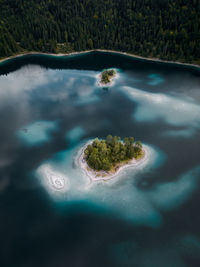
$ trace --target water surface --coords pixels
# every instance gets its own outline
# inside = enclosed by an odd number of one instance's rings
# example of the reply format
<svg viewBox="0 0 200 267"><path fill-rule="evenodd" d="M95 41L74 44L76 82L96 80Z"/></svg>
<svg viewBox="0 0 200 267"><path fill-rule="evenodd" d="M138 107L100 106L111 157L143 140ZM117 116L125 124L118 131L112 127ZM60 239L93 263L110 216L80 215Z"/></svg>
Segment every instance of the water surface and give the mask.
<svg viewBox="0 0 200 267"><path fill-rule="evenodd" d="M199 196L200 168L199 135L200 125L200 71L192 67L141 60L113 53L94 52L75 56L61 57L34 55L24 56L1 63L0 68L0 121L1 129L0 172L1 222L2 258L5 266L134 266L140 267L153 266L199 266L200 261ZM124 136L132 136L148 145L152 151L149 161L135 169L129 169L120 174L118 178L109 182L91 183L75 163L77 153L84 143L94 137L104 138L108 134ZM96 82L96 77L104 68L117 68L120 77L111 88L98 88ZM57 176L62 178L58 188L53 187Z"/></svg>

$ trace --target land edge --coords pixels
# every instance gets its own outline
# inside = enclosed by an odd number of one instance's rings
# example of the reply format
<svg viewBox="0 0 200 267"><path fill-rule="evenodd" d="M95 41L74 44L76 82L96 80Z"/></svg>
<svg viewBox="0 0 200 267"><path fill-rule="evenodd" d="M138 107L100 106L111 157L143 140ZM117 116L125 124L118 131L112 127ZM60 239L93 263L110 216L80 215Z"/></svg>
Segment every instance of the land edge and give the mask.
<svg viewBox="0 0 200 267"><path fill-rule="evenodd" d="M122 171L126 169L131 168L137 167L146 161L149 157L149 151L147 146L145 145L143 145L143 155L140 159L136 160L135 158L129 161L128 164L123 165L119 167L117 171L113 173L105 175L106 176L97 176L99 173L88 166L87 162L84 159L84 152L86 148L89 144L92 144L93 140L90 140L82 146L78 151L75 160L76 165L83 171L90 180L91 182L100 181L107 181L112 179L119 175Z"/></svg>
<svg viewBox="0 0 200 267"><path fill-rule="evenodd" d="M158 62L168 64L174 64L186 66L193 67L200 69L200 65L196 64L189 63L185 63L178 61L173 61L163 60L158 58L154 58L146 57L141 56L126 52L117 51L113 50L99 49L93 49L91 50L87 50L78 52L62 53L51 53L31 51L29 52L24 52L8 57L0 59L0 63L4 62L5 61L23 56L28 55L48 55L61 57L62 56L66 56L84 54L94 52L99 52L114 53L128 56L132 57L136 59L140 59L154 62Z"/></svg>

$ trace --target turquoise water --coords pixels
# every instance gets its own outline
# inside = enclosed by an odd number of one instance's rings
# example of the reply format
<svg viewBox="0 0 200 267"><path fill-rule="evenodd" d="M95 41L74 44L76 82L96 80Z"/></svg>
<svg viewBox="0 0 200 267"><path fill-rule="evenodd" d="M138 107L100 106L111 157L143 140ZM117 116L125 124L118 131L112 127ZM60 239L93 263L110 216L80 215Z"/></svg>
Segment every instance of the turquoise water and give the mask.
<svg viewBox="0 0 200 267"><path fill-rule="evenodd" d="M2 242L6 244L3 253L4 266L71 266L177 266L199 266L200 237L198 207L199 203L200 154L199 150L200 108L200 70L190 67L145 61L112 53L93 52L69 57L57 57L36 55L22 57L0 64L0 109L1 131L0 170L1 174L0 187L2 208L1 213L2 222L1 231ZM108 134L124 136L133 136L147 145L149 152L148 160L135 168L126 169L112 180L92 183L77 163L77 155L83 145L89 140L96 137L103 138ZM96 81L98 74L105 68L115 68L118 72L118 77L113 86L108 88L98 88Z"/></svg>
<svg viewBox="0 0 200 267"><path fill-rule="evenodd" d="M51 131L56 129L57 127L56 122L50 121L36 121L31 124L23 126L25 127L21 129L20 129L17 134L21 140L29 145L35 145L43 143L50 141L51 137L50 133Z"/></svg>

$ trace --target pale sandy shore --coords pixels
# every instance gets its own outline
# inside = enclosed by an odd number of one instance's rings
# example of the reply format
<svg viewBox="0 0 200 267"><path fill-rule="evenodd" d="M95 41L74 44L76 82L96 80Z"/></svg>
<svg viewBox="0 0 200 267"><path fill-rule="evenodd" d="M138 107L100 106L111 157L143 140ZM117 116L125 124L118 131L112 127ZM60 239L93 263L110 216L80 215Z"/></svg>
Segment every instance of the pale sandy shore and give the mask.
<svg viewBox="0 0 200 267"><path fill-rule="evenodd" d="M78 151L77 156L75 160L78 167L80 167L85 174L90 180L91 182L100 181L106 181L112 179L116 177L124 170L130 168L135 168L144 163L149 159L150 153L148 146L144 145L143 146L143 150L144 156L138 160L134 159L132 159L128 164L120 166L117 171L113 173L109 172L101 171L99 172L94 170L89 167L85 159L84 158L84 152L87 146L93 142L94 141L89 141Z"/></svg>
<svg viewBox="0 0 200 267"><path fill-rule="evenodd" d="M177 61L170 61L164 60L157 58L152 58L144 57L137 55L125 52L123 52L112 50L97 49L95 50L91 50L93 51L108 52L113 53L120 54L140 59L154 62L159 62L169 64L175 64L188 66L192 66L198 68L200 68L200 65L196 64L184 63Z"/></svg>
<svg viewBox="0 0 200 267"><path fill-rule="evenodd" d="M159 62L169 64L174 64L186 66L191 66L199 69L200 67L200 65L196 64L184 63L177 61L170 61L164 60L157 58L150 58L144 57L129 53L112 50L96 49L92 49L94 50L89 50L77 52L66 53L62 53L54 54L56 53L52 53L34 52L36 51L30 52L24 52L17 55L9 56L11 57L4 58L0 60L0 63L8 60L11 59L27 55L32 55L36 54L39 55L43 55L60 56L64 56L77 55L82 54L89 53L97 51L102 52L114 53L128 56L139 59L146 60L154 62Z"/></svg>
<svg viewBox="0 0 200 267"><path fill-rule="evenodd" d="M68 53L50 53L38 52L34 51L30 52L25 52L15 55L1 59L0 58L0 63L8 60L16 58L21 57L28 55L45 55L49 56L47 55L58 57L68 56L73 55L77 55L82 54L89 53L95 50L89 50L87 51L74 52Z"/></svg>

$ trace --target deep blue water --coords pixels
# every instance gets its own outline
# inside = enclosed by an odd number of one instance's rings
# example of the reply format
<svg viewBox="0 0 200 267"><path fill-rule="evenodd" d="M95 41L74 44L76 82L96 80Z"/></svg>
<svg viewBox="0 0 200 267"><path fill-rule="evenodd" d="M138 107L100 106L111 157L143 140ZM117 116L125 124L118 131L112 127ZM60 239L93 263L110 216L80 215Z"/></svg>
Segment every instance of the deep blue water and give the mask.
<svg viewBox="0 0 200 267"><path fill-rule="evenodd" d="M87 266L104 266L169 267L200 266L200 217L199 212L200 170L200 70L194 67L146 61L112 53L93 52L88 54L64 57L33 55L25 56L6 61L0 64L0 180L0 226L2 266ZM124 136L133 136L147 145L150 150L150 158L146 163L134 169L126 169L118 178L111 181L91 184L76 163L77 152L86 141L95 137L103 138L108 134ZM119 76L112 87L103 89L96 86L96 77L104 68L116 68ZM65 186L60 190L55 190L48 176L62 177Z"/></svg>

